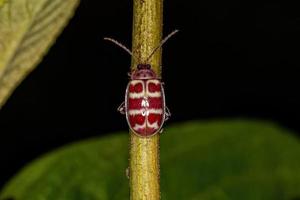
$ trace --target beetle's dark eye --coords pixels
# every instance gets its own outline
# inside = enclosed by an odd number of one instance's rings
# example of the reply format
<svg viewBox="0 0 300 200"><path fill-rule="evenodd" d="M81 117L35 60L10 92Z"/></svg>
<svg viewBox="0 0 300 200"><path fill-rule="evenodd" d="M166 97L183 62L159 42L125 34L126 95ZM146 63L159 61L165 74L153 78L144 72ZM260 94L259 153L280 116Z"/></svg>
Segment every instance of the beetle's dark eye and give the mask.
<svg viewBox="0 0 300 200"><path fill-rule="evenodd" d="M138 70L145 69L150 69L151 67L151 65L149 64L138 64L137 67Z"/></svg>

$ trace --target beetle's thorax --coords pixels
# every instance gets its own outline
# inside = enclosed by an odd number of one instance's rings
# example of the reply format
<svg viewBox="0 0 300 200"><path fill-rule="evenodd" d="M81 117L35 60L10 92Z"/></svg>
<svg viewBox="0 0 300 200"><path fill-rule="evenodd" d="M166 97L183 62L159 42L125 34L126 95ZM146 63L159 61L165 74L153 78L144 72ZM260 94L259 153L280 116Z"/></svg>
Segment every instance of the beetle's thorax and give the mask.
<svg viewBox="0 0 300 200"><path fill-rule="evenodd" d="M132 80L141 80L152 79L156 79L158 78L155 72L151 69L151 65L149 64L138 64L137 69L132 72L131 77Z"/></svg>

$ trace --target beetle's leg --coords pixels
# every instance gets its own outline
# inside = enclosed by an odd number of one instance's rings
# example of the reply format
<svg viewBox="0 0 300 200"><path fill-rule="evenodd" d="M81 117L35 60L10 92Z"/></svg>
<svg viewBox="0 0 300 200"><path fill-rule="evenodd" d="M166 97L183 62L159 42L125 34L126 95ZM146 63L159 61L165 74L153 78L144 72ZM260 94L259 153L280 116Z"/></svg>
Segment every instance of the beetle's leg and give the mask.
<svg viewBox="0 0 300 200"><path fill-rule="evenodd" d="M171 113L168 107L166 107L165 117L165 121L166 121L171 117Z"/></svg>
<svg viewBox="0 0 300 200"><path fill-rule="evenodd" d="M125 102L122 102L120 106L119 106L117 110L122 114L125 114Z"/></svg>
<svg viewBox="0 0 300 200"><path fill-rule="evenodd" d="M164 129L162 127L159 132L160 134L163 133Z"/></svg>
<svg viewBox="0 0 300 200"><path fill-rule="evenodd" d="M130 170L128 166L125 171L126 176L129 180L130 178Z"/></svg>

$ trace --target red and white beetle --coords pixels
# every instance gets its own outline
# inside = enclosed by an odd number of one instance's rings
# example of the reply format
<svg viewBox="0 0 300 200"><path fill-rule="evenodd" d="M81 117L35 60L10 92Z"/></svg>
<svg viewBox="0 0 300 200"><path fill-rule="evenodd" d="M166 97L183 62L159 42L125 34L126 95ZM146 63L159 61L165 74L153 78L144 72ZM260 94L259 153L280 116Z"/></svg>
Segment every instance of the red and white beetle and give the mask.
<svg viewBox="0 0 300 200"><path fill-rule="evenodd" d="M125 101L120 105L118 109L122 114L126 114L127 121L129 126L133 133L139 136L143 137L147 137L152 136L161 131L164 122L169 118L170 114L168 109L165 104L165 97L163 85L160 78L151 68L151 65L147 63L149 60L160 47L173 35L179 31L177 29L171 33L162 41L158 47L156 47L148 57L145 62L138 64L136 69L130 73L130 80L127 86L125 97ZM108 38L104 38L104 39L112 42L119 46L129 53L132 57L133 56L132 52L127 48L115 40Z"/></svg>

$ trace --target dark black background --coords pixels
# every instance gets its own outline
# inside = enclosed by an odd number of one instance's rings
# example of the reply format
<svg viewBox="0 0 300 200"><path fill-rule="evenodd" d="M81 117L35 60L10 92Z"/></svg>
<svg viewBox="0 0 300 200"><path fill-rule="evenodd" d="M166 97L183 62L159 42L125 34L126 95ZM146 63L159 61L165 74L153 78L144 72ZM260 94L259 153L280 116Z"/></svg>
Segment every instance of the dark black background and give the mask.
<svg viewBox="0 0 300 200"><path fill-rule="evenodd" d="M168 41L164 47L163 60L163 74L167 103L173 114L169 124L192 119L237 118L251 118L275 121L283 126L300 133L300 118L299 75L298 70L300 62L299 55L300 15L298 7L285 2L221 1L194 1L166 0L164 8L164 36L175 29L180 29L180 33ZM123 0L109 1L88 0L82 2L74 17L64 31L43 61L26 79L17 89L0 112L0 186L25 164L39 155L64 144L93 136L98 136L115 131L128 129L125 118L117 113L116 109L123 100L125 88L128 80L127 74L130 66L130 56L112 44L101 40L105 36L113 37L130 47L131 39L132 2Z"/></svg>

